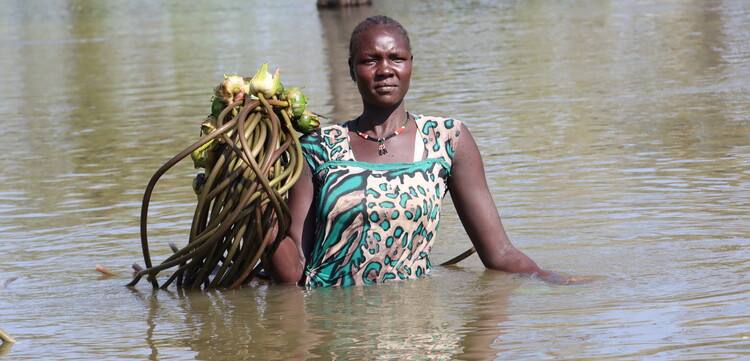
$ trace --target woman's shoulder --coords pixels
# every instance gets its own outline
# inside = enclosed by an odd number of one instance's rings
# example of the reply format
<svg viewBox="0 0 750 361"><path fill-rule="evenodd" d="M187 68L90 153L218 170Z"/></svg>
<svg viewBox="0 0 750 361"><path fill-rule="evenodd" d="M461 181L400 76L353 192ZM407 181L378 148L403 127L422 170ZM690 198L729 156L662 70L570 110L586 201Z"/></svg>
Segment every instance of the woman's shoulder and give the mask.
<svg viewBox="0 0 750 361"><path fill-rule="evenodd" d="M307 154L315 157L319 163L341 158L348 151L347 140L347 122L337 124L327 124L312 132L304 135L300 139L300 144L305 152Z"/></svg>
<svg viewBox="0 0 750 361"><path fill-rule="evenodd" d="M318 138L332 136L339 136L343 134L346 134L348 125L351 120L342 123L338 123L324 124L317 129L300 137L301 138L311 138L309 139Z"/></svg>
<svg viewBox="0 0 750 361"><path fill-rule="evenodd" d="M437 135L438 134L450 137L458 137L460 134L462 121L455 118L444 117L421 114L415 114L414 116L420 130L423 134L428 134L434 131Z"/></svg>
<svg viewBox="0 0 750 361"><path fill-rule="evenodd" d="M422 134L423 139L430 158L442 158L451 164L459 141L462 127L462 122L454 118L443 117L420 114L414 115L419 130Z"/></svg>
<svg viewBox="0 0 750 361"><path fill-rule="evenodd" d="M345 137L347 132L347 122L337 124L329 124L323 125L315 131L305 134L300 137L300 143L320 143L323 139L330 138L338 138Z"/></svg>

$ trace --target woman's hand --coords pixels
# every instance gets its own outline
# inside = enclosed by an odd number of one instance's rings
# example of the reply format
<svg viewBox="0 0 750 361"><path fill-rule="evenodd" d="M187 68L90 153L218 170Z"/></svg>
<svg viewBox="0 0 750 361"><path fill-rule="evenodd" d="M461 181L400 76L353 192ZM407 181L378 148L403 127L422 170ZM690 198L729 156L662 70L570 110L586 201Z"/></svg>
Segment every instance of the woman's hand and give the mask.
<svg viewBox="0 0 750 361"><path fill-rule="evenodd" d="M245 96L245 91L244 89L240 89L240 90L234 97L232 101L233 103L242 100Z"/></svg>
<svg viewBox="0 0 750 361"><path fill-rule="evenodd" d="M559 274L555 272L545 270L541 270L535 274L535 276L547 282L559 285L571 285L584 284L590 282L590 280L582 278L576 277L571 277L564 275Z"/></svg>
<svg viewBox="0 0 750 361"><path fill-rule="evenodd" d="M313 217L312 204L314 192L312 177L312 173L306 161L302 158L303 167L300 177L290 190L289 195L289 206L292 222L288 236L282 239L278 247L270 259L270 266L268 270L273 280L278 283L302 283L304 276L304 268L307 250L312 243L314 236L315 222Z"/></svg>

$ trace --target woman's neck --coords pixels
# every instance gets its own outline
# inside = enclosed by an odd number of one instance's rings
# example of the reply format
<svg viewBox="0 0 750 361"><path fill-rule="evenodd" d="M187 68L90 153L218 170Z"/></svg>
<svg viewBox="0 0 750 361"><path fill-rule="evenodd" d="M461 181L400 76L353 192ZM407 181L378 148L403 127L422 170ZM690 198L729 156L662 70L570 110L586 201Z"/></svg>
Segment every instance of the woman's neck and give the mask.
<svg viewBox="0 0 750 361"><path fill-rule="evenodd" d="M407 116L404 106L403 101L396 106L389 108L382 108L365 106L362 115L357 120L357 126L359 131L363 132L367 132L376 137L380 137L392 133L397 129L403 126Z"/></svg>

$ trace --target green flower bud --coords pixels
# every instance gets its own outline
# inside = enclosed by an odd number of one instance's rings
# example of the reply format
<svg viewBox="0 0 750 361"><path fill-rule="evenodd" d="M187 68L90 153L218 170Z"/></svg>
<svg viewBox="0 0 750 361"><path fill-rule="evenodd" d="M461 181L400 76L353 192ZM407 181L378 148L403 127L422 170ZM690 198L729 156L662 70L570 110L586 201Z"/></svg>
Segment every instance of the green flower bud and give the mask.
<svg viewBox="0 0 750 361"><path fill-rule="evenodd" d="M226 104L219 98L215 96L214 95L211 99L212 104L211 107L211 115L215 117L218 117L222 111L223 111L226 106Z"/></svg>
<svg viewBox="0 0 750 361"><path fill-rule="evenodd" d="M298 131L305 134L309 133L318 129L320 125L320 122L317 116L313 113L305 110L301 116L297 118L293 118L293 127Z"/></svg>
<svg viewBox="0 0 750 361"><path fill-rule="evenodd" d="M275 96L276 94L281 95L284 91L284 87L282 83L280 81L280 70L281 69L277 68L273 77L274 81Z"/></svg>
<svg viewBox="0 0 750 361"><path fill-rule="evenodd" d="M296 87L287 89L283 94L283 98L289 103L289 112L291 117L300 117L306 109L307 99L303 93Z"/></svg>
<svg viewBox="0 0 750 361"><path fill-rule="evenodd" d="M215 147L217 143L216 139L212 139L191 153L191 157L194 163L195 168L205 168L209 159L210 153Z"/></svg>
<svg viewBox="0 0 750 361"><path fill-rule="evenodd" d="M206 117L206 118L201 124L201 135L207 135L211 133L217 129L216 125L217 121L217 119L215 115L210 115Z"/></svg>

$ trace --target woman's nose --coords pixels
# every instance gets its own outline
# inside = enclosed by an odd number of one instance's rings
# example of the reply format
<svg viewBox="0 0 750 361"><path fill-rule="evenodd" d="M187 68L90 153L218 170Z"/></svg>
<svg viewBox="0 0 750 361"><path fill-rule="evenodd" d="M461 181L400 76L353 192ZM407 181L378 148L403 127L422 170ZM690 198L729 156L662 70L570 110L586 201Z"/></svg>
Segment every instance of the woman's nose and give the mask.
<svg viewBox="0 0 750 361"><path fill-rule="evenodd" d="M393 74L393 69L391 65L388 61L382 61L378 63L378 66L376 70L376 75L383 76L388 76Z"/></svg>

